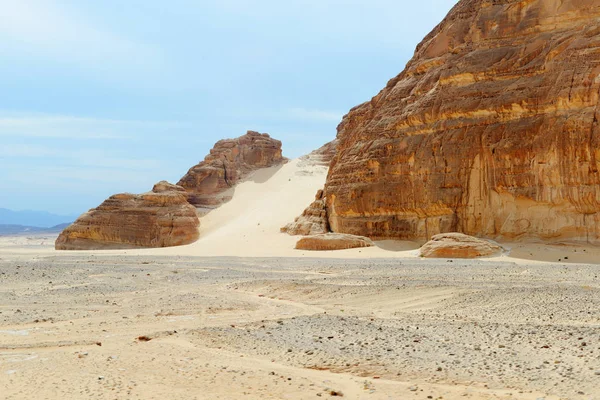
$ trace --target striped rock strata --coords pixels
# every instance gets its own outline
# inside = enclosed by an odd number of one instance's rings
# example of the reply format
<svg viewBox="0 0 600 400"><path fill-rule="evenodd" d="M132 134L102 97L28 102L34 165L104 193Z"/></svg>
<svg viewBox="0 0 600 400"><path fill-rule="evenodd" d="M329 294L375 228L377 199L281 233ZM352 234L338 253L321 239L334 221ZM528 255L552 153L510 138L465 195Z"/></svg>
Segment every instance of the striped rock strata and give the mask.
<svg viewBox="0 0 600 400"><path fill-rule="evenodd" d="M352 109L338 127L338 151L331 164L325 189L327 215L332 231L378 238L426 239L437 233L455 231L478 236L513 240L530 237L548 240L578 240L600 243L600 16L600 3L596 0L461 0L417 48L414 56L401 74L389 81L386 87L370 101Z"/></svg>
<svg viewBox="0 0 600 400"><path fill-rule="evenodd" d="M177 183L188 191L188 201L198 207L214 208L231 199L232 194L229 190L255 170L282 164L287 161L282 155L281 142L272 138L268 135L248 130L247 134L236 139L227 139L217 142L202 162L191 168L185 176Z"/></svg>
<svg viewBox="0 0 600 400"><path fill-rule="evenodd" d="M198 239L200 226L196 206L216 207L229 198L233 187L252 172L258 169L283 163L286 159L281 156L281 142L270 138L269 135L251 131L239 138L218 141L204 161L190 170L181 180L179 186L162 181L154 185L152 192L140 195L128 194L120 194L112 196L96 208L82 215L71 225L63 231L56 241L55 248L59 250L76 250L117 249L176 246L192 243Z"/></svg>
<svg viewBox="0 0 600 400"><path fill-rule="evenodd" d="M124 194L113 195L103 202L100 206L85 213L59 235L54 246L58 250L122 249L177 246L192 243L199 238L199 222L195 208L187 202L185 195L177 191L164 191L159 193L150 192L142 195Z"/></svg>

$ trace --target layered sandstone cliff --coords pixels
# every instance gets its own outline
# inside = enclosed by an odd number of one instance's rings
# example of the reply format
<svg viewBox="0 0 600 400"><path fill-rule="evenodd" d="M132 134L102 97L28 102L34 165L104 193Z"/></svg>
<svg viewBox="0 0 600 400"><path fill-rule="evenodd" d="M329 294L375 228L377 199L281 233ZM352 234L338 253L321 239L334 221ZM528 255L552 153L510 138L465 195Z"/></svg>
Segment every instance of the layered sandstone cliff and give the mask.
<svg viewBox="0 0 600 400"><path fill-rule="evenodd" d="M188 201L195 206L213 208L231 199L231 194L229 190L255 170L282 164L287 160L282 156L281 142L272 138L268 135L248 130L247 134L236 139L228 139L219 141L201 163L191 168L185 176L177 183L188 191Z"/></svg>
<svg viewBox="0 0 600 400"><path fill-rule="evenodd" d="M391 238L424 239L441 232L461 232L477 236L507 239L532 237L546 239L572 239L600 243L600 24L600 2L593 0L461 0L438 27L425 38L404 70L370 101L351 110L338 127L338 151L331 164L325 190L328 221L333 231L367 236L376 239Z"/></svg>
<svg viewBox="0 0 600 400"><path fill-rule="evenodd" d="M185 195L178 191L168 190L163 192L159 189L157 193L151 192L142 195L124 194L119 194L112 196L106 200L98 207L89 211L81 216L61 233L55 243L55 249L60 250L118 249L177 246L192 243L199 238L199 222L195 208L187 202Z"/></svg>

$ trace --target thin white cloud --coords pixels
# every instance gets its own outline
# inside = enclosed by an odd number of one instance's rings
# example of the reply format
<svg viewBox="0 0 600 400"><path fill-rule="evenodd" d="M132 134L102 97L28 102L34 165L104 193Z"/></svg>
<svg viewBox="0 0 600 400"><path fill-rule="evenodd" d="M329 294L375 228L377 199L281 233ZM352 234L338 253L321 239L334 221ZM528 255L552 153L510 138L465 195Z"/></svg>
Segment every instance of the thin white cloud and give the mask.
<svg viewBox="0 0 600 400"><path fill-rule="evenodd" d="M283 111L283 115L284 115L291 119L315 121L340 122L344 114L339 112L301 108L290 108Z"/></svg>
<svg viewBox="0 0 600 400"><path fill-rule="evenodd" d="M96 26L89 18L75 10L55 2L44 0L0 0L0 49L6 52L28 57L51 56L62 62L75 62L97 70L116 68L137 68L143 64L147 68L160 60L157 50L146 44L137 42Z"/></svg>
<svg viewBox="0 0 600 400"><path fill-rule="evenodd" d="M325 122L340 122L345 113L328 110L323 110L300 107L292 107L275 110L260 109L256 110L248 109L244 110L224 111L222 116L244 119L276 121L293 121L314 123Z"/></svg>
<svg viewBox="0 0 600 400"><path fill-rule="evenodd" d="M79 168L113 168L120 171L125 170L135 170L144 171L158 168L160 164L159 160L150 159L128 158L108 154L104 151L91 149L78 149L69 151L61 149L44 146L23 144L4 144L0 149L0 158L9 159L35 158L44 160L47 164L65 164Z"/></svg>
<svg viewBox="0 0 600 400"><path fill-rule="evenodd" d="M28 113L12 113L0 112L0 137L45 138L90 140L124 140L134 138L136 134L141 135L161 129L181 127L182 123L174 121L146 121L91 118L71 116Z"/></svg>
<svg viewBox="0 0 600 400"><path fill-rule="evenodd" d="M67 190L67 194L72 191L76 192L81 184L101 184L111 186L123 186L124 183L128 184L134 189L139 185L140 181L146 176L140 172L123 170L116 174L114 169L108 168L80 168L64 167L38 166L25 171L18 171L4 178L0 183L0 188L13 188L15 184L40 188L61 188Z"/></svg>
<svg viewBox="0 0 600 400"><path fill-rule="evenodd" d="M58 152L54 149L51 149L41 146L21 144L3 144L0 148L0 158L35 158L56 156Z"/></svg>

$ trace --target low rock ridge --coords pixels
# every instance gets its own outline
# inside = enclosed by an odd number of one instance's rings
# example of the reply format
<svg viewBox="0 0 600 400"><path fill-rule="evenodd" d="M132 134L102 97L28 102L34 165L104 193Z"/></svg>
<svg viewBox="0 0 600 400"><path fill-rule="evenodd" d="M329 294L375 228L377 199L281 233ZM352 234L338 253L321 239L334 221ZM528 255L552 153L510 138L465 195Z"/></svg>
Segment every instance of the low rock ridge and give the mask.
<svg viewBox="0 0 600 400"><path fill-rule="evenodd" d="M278 140L272 138L268 135L248 130L247 134L236 139L227 139L218 141L203 161L190 169L187 174L180 179L178 185L184 188L188 194L188 201L198 207L213 208L231 199L231 189L255 170L282 164L288 160L282 156L282 143Z"/></svg>
<svg viewBox="0 0 600 400"><path fill-rule="evenodd" d="M85 213L59 235L55 244L56 250L124 249L178 246L192 243L199 238L199 220L194 207L188 203L186 197L183 193L175 191L161 191L136 195L127 193L114 195L103 202L100 206Z"/></svg>
<svg viewBox="0 0 600 400"><path fill-rule="evenodd" d="M323 166L328 167L335 155L337 150L338 144L338 140L334 139L333 141L327 143L318 149L313 151L310 153L301 157L300 158L301 163L311 165Z"/></svg>
<svg viewBox="0 0 600 400"><path fill-rule="evenodd" d="M370 239L365 237L346 234L328 233L302 237L296 244L295 248L300 250L321 251L343 250L348 249L370 247L376 245Z"/></svg>
<svg viewBox="0 0 600 400"><path fill-rule="evenodd" d="M471 258L486 257L500 254L503 248L487 240L480 239L467 235L459 233L445 233L432 236L430 241L421 247L420 252L420 257L431 258Z"/></svg>

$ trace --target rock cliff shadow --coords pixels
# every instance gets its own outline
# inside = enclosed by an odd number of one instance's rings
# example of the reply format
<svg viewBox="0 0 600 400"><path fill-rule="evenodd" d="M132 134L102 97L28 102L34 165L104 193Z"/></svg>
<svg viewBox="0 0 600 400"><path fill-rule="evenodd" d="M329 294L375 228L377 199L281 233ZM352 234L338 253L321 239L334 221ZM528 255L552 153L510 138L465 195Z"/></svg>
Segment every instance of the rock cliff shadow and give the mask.
<svg viewBox="0 0 600 400"><path fill-rule="evenodd" d="M388 251L397 252L415 250L420 248L422 244L415 242L411 241L391 240L383 240L379 241L375 241L375 245L383 250Z"/></svg>

